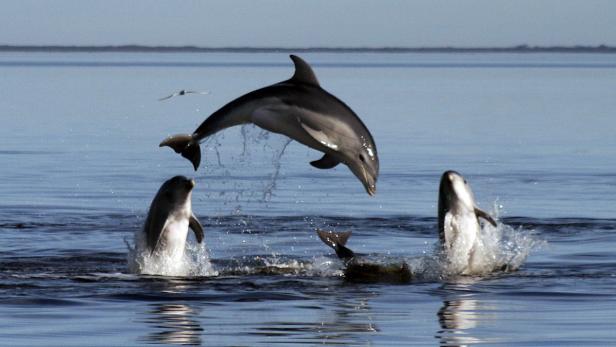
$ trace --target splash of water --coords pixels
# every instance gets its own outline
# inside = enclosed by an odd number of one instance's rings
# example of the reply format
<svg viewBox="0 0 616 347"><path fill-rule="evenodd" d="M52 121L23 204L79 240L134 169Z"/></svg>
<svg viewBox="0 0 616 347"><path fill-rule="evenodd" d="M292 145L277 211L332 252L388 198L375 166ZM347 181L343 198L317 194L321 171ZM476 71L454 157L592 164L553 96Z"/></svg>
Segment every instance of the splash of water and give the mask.
<svg viewBox="0 0 616 347"><path fill-rule="evenodd" d="M248 123L239 128L242 139L242 144L238 154L232 146L223 148L224 132L209 137L203 144L209 152L214 152L214 156L204 155L205 161L206 175L213 176L218 176L222 178L217 183L222 184L224 188L218 192L218 197L224 197L224 205L232 203L236 206L244 202L269 202L274 194L281 171L281 159L292 140L282 135L274 134ZM266 177L258 182L242 177L247 168L254 165L260 165L271 162L271 172Z"/></svg>
<svg viewBox="0 0 616 347"><path fill-rule="evenodd" d="M270 201L274 191L276 187L276 183L279 176L281 164L280 166L280 162L285 150L292 141L290 138L287 138L282 147L279 151L275 152L272 158L272 163L274 167L274 172L270 176L270 180L265 184L264 191L262 199L264 201Z"/></svg>
<svg viewBox="0 0 616 347"><path fill-rule="evenodd" d="M311 259L303 259L274 255L257 255L255 256L246 256L225 260L216 260L216 267L220 275L269 275L286 276L309 277L338 277L343 275L342 268L339 263L330 257L321 256L317 256Z"/></svg>
<svg viewBox="0 0 616 347"><path fill-rule="evenodd" d="M204 244L194 244L187 241L185 251L179 259L166 254L152 254L146 246L146 241L145 234L141 230L135 231L134 246L131 245L125 240L129 251L127 255L128 267L130 272L136 274L189 277L198 277L217 276L218 272L213 267L210 261L209 254Z"/></svg>
<svg viewBox="0 0 616 347"><path fill-rule="evenodd" d="M484 223L481 227L474 245L474 255L472 259L472 276L484 276L496 272L507 272L519 269L533 250L545 245L546 241L540 239L530 230L525 230L520 227L514 228L499 221L496 227L488 223ZM447 259L441 247L440 242L435 245L432 254L421 257L412 258L407 260L417 277L425 279L448 279L460 276L458 271L460 262L466 262L468 258L464 255L455 255L461 259ZM496 220L499 216L500 208L495 204L492 214Z"/></svg>

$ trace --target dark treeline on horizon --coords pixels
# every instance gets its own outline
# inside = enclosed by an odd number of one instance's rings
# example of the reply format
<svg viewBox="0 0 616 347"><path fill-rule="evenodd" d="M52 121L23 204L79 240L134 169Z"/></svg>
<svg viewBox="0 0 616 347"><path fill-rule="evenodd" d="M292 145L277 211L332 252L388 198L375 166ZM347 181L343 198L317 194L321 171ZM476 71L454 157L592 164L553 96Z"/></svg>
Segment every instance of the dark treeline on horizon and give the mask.
<svg viewBox="0 0 616 347"><path fill-rule="evenodd" d="M219 52L260 53L283 53L306 52L317 52L340 53L354 52L413 53L456 53L461 52L474 53L489 52L500 53L543 53L547 52L590 53L616 53L616 47L604 45L592 46L579 45L571 46L536 46L522 45L507 47L215 47L181 46L114 45L97 46L91 45L86 46L66 45L0 45L0 52L184 52L188 53Z"/></svg>

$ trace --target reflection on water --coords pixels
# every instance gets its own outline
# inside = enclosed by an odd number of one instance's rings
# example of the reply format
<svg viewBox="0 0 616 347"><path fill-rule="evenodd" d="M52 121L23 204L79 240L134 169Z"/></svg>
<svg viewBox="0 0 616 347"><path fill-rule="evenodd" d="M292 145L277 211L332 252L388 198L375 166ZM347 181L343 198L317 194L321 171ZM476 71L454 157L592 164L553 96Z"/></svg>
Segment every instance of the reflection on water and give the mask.
<svg viewBox="0 0 616 347"><path fill-rule="evenodd" d="M457 346L464 346L487 342L473 336L473 331L477 328L482 318L479 312L481 308L481 303L473 293L457 293L452 296L448 296L443 300L443 304L437 313L439 324L441 329L437 332L436 337L439 341L441 346L446 346L450 347ZM458 283L451 285L444 285L442 289L447 290L464 291L468 291L473 281L472 279L464 279L464 283Z"/></svg>
<svg viewBox="0 0 616 347"><path fill-rule="evenodd" d="M268 321L259 326L253 334L266 338L262 343L273 343L298 342L316 344L356 345L360 343L369 343L373 335L380 331L374 320L371 306L369 304L369 299L376 295L366 292L364 293L356 293L348 298L342 298L342 296L330 297L323 301L319 300L318 305L323 308L322 312L313 318L305 315L298 320L297 316L287 321Z"/></svg>
<svg viewBox="0 0 616 347"><path fill-rule="evenodd" d="M156 280L142 283L141 288L143 293L158 293L162 296L168 297L169 300L153 303L146 306L142 315L146 317L140 320L147 324L149 328L146 335L140 338L140 340L151 344L192 345L201 345L203 329L199 321L200 309L193 305L189 305L182 299L182 295L191 290L191 284L178 279L169 279L161 281Z"/></svg>
<svg viewBox="0 0 616 347"><path fill-rule="evenodd" d="M469 330L477 327L478 316L476 312L477 308L477 301L469 298L459 298L461 299L450 301L444 301L442 306L438 313L438 318L441 329L436 336L440 339L440 346L463 346L482 342L477 338L472 336Z"/></svg>
<svg viewBox="0 0 616 347"><path fill-rule="evenodd" d="M150 306L152 308L146 314L149 316L143 321L150 325L152 329L142 340L148 343L159 344L192 345L202 345L201 335L203 330L197 319L198 315L198 311L185 304L172 304L166 303L164 304L154 304Z"/></svg>

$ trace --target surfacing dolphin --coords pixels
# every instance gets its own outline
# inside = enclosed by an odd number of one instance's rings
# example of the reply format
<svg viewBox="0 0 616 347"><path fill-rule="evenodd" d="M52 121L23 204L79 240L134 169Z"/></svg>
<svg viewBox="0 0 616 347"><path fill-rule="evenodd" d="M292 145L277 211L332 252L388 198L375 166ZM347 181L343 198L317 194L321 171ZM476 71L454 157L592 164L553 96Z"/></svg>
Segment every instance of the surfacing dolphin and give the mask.
<svg viewBox="0 0 616 347"><path fill-rule="evenodd" d="M361 256L356 255L352 250L346 247L346 244L351 235L351 231L341 232L326 231L317 229L317 234L323 243L333 248L337 256L345 263L344 276L345 280L350 282L369 283L383 282L390 283L408 283L413 279L413 275L409 266L405 261L374 261Z"/></svg>
<svg viewBox="0 0 616 347"><path fill-rule="evenodd" d="M480 230L479 218L484 219L494 226L498 225L495 220L486 212L477 207L475 201L473 193L466 179L456 171L447 171L442 174L439 190L438 211L438 224L439 236L443 251L449 264L451 273L466 275L484 273L493 269L485 269L486 262L475 254Z"/></svg>
<svg viewBox="0 0 616 347"><path fill-rule="evenodd" d="M437 252L441 259L439 267L445 270L445 275L482 275L497 271L514 271L520 266L493 257L482 247L480 218L484 219L493 226L497 225L496 221L486 212L477 207L473 193L467 181L458 173L454 171L447 171L442 174L439 188L438 211L438 226L441 251ZM337 233L329 231L317 230L317 234L322 241L335 250L336 254L346 265L344 273L346 279L351 281L370 282L382 281L395 282L409 282L416 274L404 260L384 263L370 261L364 257L358 256L345 245L351 235L351 231Z"/></svg>
<svg viewBox="0 0 616 347"><path fill-rule="evenodd" d="M156 254L170 257L175 260L179 260L184 253L186 240L189 226L194 231L197 241L201 243L204 237L203 227L199 221L192 212L191 196L195 181L182 176L176 176L163 183L152 202L144 226L143 231L146 237L146 245L151 254Z"/></svg>
<svg viewBox="0 0 616 347"><path fill-rule="evenodd" d="M307 146L324 153L321 159L310 162L312 166L321 169L332 168L343 162L363 184L368 194L374 195L376 191L376 183L379 172L379 161L376 147L372 135L356 114L343 102L320 87L319 83L310 65L296 55L290 55L295 67L295 73L290 79L248 93L228 103L208 117L192 134L177 135L171 136L161 142L160 146L168 146L192 162L196 171L199 166L201 158L199 143L209 136L227 128L241 124L252 123L271 132L283 134Z"/></svg>

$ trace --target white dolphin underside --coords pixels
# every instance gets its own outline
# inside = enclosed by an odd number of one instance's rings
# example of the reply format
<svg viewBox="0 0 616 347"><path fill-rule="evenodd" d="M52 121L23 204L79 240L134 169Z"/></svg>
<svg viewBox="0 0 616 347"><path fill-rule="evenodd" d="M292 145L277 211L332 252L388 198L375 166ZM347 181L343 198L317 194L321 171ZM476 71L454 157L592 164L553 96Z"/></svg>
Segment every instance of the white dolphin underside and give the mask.
<svg viewBox="0 0 616 347"><path fill-rule="evenodd" d="M478 255L475 254L477 249L478 235L480 231L480 225L474 212L469 211L455 214L450 212L446 214L444 223L445 237L447 241L445 250L448 261L449 271L453 273L465 275L473 274L482 271Z"/></svg>
<svg viewBox="0 0 616 347"><path fill-rule="evenodd" d="M174 261L181 262L184 254L188 232L189 222L187 218L183 216L180 217L171 215L168 219L159 239L159 243L153 253L159 253L159 256L169 258L170 261Z"/></svg>

